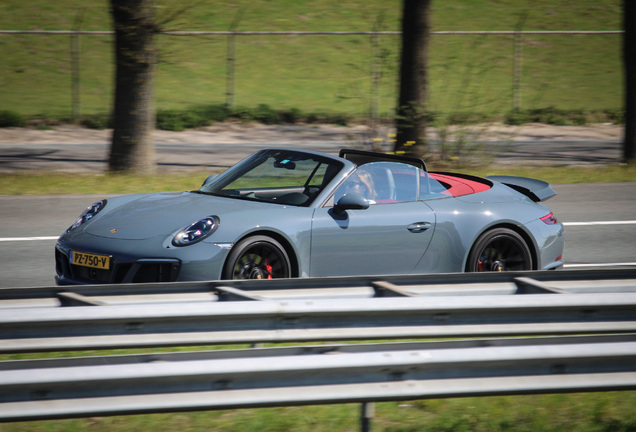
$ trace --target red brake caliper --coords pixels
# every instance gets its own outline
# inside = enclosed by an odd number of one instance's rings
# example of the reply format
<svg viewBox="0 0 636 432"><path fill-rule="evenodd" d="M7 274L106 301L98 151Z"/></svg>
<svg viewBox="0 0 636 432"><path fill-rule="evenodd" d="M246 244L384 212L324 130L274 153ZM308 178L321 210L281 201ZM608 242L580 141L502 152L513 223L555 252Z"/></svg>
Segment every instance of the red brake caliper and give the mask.
<svg viewBox="0 0 636 432"><path fill-rule="evenodd" d="M267 279L273 279L272 273L273 269L273 268L270 264L269 260L267 260L265 261L265 265L264 267L267 272Z"/></svg>
<svg viewBox="0 0 636 432"><path fill-rule="evenodd" d="M481 261L478 262L478 267L477 271L479 272L483 272L483 262Z"/></svg>

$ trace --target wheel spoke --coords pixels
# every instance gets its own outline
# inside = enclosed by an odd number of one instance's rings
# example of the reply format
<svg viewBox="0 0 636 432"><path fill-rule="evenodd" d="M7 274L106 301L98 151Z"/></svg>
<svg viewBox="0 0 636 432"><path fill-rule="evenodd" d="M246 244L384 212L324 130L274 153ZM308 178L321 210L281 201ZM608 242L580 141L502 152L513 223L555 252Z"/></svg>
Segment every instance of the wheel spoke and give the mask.
<svg viewBox="0 0 636 432"><path fill-rule="evenodd" d="M285 276L286 266L279 252L272 248L260 244L249 249L238 259L233 272L233 278L238 279L268 279Z"/></svg>
<svg viewBox="0 0 636 432"><path fill-rule="evenodd" d="M524 270L531 269L531 257L528 249L520 238L515 234L511 232L500 232L492 235L482 246L480 253L474 257L472 269L479 272L488 271L501 271ZM508 231L502 229L499 231Z"/></svg>
<svg viewBox="0 0 636 432"><path fill-rule="evenodd" d="M291 276L291 267L289 258L282 247L273 239L262 236L255 236L245 239L234 246L233 251L228 259L224 272L224 278L239 279L263 279L286 278Z"/></svg>
<svg viewBox="0 0 636 432"><path fill-rule="evenodd" d="M499 254L499 259L501 259L506 260L510 254L510 252L515 246L511 241L501 240L498 242Z"/></svg>

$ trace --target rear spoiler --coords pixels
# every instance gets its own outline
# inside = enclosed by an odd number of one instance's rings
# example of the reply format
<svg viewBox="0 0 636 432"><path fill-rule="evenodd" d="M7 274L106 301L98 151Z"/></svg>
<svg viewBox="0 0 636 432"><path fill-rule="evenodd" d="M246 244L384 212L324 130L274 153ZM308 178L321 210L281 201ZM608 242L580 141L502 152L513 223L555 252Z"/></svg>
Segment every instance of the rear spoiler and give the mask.
<svg viewBox="0 0 636 432"><path fill-rule="evenodd" d="M502 183L511 188L525 195L535 202L539 202L548 200L556 195L550 184L544 181L525 177L507 176L488 176L487 179L496 181Z"/></svg>

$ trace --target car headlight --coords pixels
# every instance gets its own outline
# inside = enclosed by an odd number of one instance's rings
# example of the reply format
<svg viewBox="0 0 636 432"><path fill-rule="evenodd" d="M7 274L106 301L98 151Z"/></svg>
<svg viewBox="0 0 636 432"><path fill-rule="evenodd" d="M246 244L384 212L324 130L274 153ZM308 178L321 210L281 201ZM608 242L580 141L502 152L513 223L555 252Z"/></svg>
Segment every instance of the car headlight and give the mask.
<svg viewBox="0 0 636 432"><path fill-rule="evenodd" d="M68 228L67 233L77 228L83 224L87 222L103 209L107 205L107 200L105 199L95 203L85 209L75 222L75 223Z"/></svg>
<svg viewBox="0 0 636 432"><path fill-rule="evenodd" d="M209 216L193 223L183 229L176 234L172 241L173 246L187 246L198 242L210 236L219 226L219 219L215 216Z"/></svg>

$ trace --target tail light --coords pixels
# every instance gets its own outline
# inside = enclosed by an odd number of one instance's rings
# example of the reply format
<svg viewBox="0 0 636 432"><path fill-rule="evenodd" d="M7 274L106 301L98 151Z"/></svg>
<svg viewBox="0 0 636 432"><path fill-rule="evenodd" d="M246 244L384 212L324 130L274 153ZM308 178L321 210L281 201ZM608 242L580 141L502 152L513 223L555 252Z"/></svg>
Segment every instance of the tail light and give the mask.
<svg viewBox="0 0 636 432"><path fill-rule="evenodd" d="M543 217L540 218L543 222L549 225L552 225L557 223L558 221L557 219L552 212L547 215Z"/></svg>

